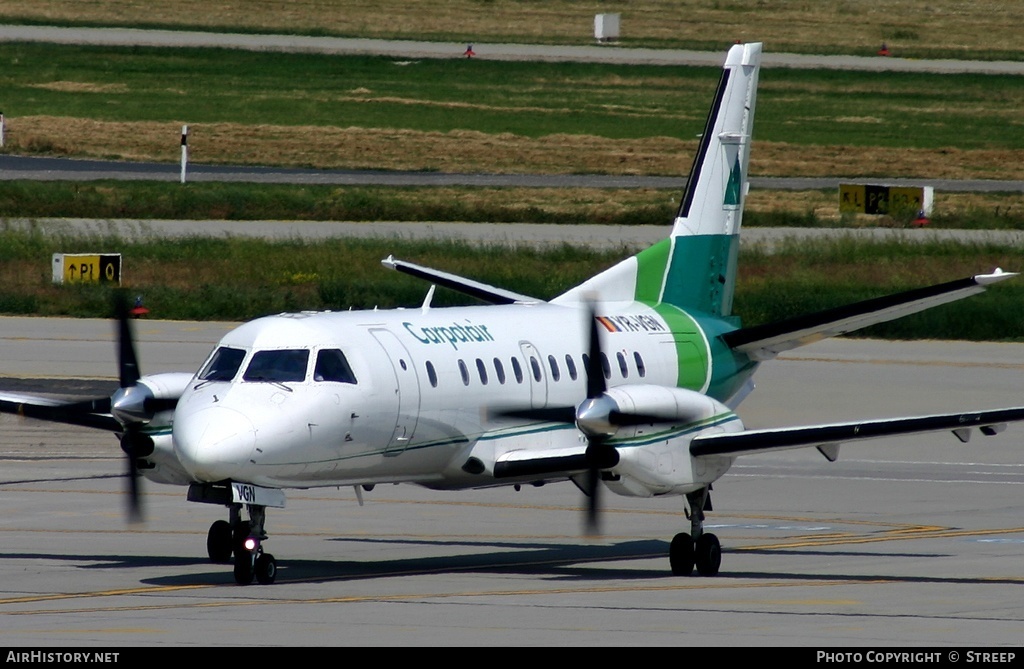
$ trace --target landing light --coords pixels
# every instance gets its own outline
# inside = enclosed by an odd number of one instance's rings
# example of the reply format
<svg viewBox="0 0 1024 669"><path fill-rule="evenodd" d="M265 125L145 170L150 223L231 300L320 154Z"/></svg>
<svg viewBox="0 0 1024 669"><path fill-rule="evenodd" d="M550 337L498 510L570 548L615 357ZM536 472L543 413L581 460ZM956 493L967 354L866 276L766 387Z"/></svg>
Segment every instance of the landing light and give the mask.
<svg viewBox="0 0 1024 669"><path fill-rule="evenodd" d="M248 537L243 544L245 550L252 552L258 547L258 540L253 537Z"/></svg>

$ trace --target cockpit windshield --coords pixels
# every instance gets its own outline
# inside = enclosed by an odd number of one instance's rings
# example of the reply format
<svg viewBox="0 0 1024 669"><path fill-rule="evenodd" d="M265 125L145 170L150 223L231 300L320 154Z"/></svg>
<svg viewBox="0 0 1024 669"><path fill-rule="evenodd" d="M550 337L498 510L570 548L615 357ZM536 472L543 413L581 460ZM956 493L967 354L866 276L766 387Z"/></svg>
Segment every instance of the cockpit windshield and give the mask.
<svg viewBox="0 0 1024 669"><path fill-rule="evenodd" d="M343 352L337 349L323 349L318 352L314 373L314 381L321 382L333 382L354 384L358 382Z"/></svg>
<svg viewBox="0 0 1024 669"><path fill-rule="evenodd" d="M236 375L246 354L245 350L226 347L219 347L198 377L201 381L213 381L230 382Z"/></svg>
<svg viewBox="0 0 1024 669"><path fill-rule="evenodd" d="M243 379L250 382L300 382L305 380L310 350L302 349L288 349L284 350L268 350L255 353L244 374Z"/></svg>

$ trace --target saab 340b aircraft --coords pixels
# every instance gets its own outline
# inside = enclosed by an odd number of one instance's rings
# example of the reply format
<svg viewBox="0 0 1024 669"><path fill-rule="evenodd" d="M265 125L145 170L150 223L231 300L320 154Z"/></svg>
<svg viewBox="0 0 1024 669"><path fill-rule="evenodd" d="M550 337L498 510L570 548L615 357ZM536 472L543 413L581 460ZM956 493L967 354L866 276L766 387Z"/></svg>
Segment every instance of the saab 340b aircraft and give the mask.
<svg viewBox="0 0 1024 669"><path fill-rule="evenodd" d="M432 286L422 306L413 309L283 314L247 322L225 336L196 374L140 375L125 308L120 317L120 387L112 397L68 404L24 395L0 394L4 411L116 432L128 457L131 500L137 500L137 472L156 482L188 486L188 500L227 506L229 519L215 521L208 534L208 557L219 564L234 561L234 576L239 584L274 582L277 565L264 549L267 507L284 507L286 487L353 486L358 491L383 483L410 483L441 490L572 481L590 498L589 518L594 521L600 488L635 497L676 495L685 498L690 527L673 538L668 557L673 574L716 575L722 554L718 538L702 529L711 486L743 454L812 446L833 461L842 442L945 429L965 440L972 427L993 435L1009 422L1024 419L1024 408L776 429L746 430L734 410L753 387L752 376L760 363L795 347L966 297L1013 275L999 271L756 327L741 328L732 310L761 45L745 44L730 49L670 237L548 302L388 257L385 266L479 298L489 306L431 308Z"/></svg>

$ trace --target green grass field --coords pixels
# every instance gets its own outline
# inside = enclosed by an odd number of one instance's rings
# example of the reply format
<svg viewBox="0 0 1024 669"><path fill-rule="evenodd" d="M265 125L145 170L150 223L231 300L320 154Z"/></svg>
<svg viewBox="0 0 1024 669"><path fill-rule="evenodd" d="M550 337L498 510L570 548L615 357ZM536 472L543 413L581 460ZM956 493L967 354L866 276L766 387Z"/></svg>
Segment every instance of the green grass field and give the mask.
<svg viewBox="0 0 1024 669"><path fill-rule="evenodd" d="M248 163L330 167L498 172L684 174L718 77L718 68L702 68L449 60L398 61L383 58L179 49L134 49L0 43L0 84L8 127L8 152L175 161L180 124L191 125L193 161L212 163ZM762 72L752 173L765 176L807 175L1017 178L1024 174L1024 133L1008 131L1019 124L1017 111L1024 106L1024 80L1018 77L846 72L773 69Z"/></svg>
<svg viewBox="0 0 1024 669"><path fill-rule="evenodd" d="M154 319L244 320L266 314L307 309L363 309L419 306L428 284L382 268L379 261L390 254L547 300L624 258L626 252L601 252L565 246L546 251L498 246L480 248L452 242L412 242L404 240L351 240L271 242L242 238L166 240L126 239L101 235L71 235L38 228L28 231L0 230L0 313L108 317L111 288L100 285L52 285L49 260L53 252L122 253L125 285L133 294L142 296ZM758 249L743 251L735 309L749 326L859 300L1017 265L1020 251L985 245L872 243L842 238L836 241L789 243L770 254ZM1024 340L1024 312L1016 307L1024 297L1024 286L1012 281L975 298L873 329L869 334L903 338L948 337L981 340ZM441 289L433 301L436 307L472 303L472 299Z"/></svg>

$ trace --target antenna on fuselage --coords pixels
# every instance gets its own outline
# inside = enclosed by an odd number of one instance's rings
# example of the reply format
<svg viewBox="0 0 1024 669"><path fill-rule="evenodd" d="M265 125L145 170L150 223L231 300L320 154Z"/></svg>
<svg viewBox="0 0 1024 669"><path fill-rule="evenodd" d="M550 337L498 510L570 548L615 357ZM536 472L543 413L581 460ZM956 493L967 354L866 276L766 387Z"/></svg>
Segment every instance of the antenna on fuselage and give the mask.
<svg viewBox="0 0 1024 669"><path fill-rule="evenodd" d="M424 314L428 312L431 306L431 304L436 288L436 284L431 284L431 285L426 295L423 303L421 306L421 310Z"/></svg>

